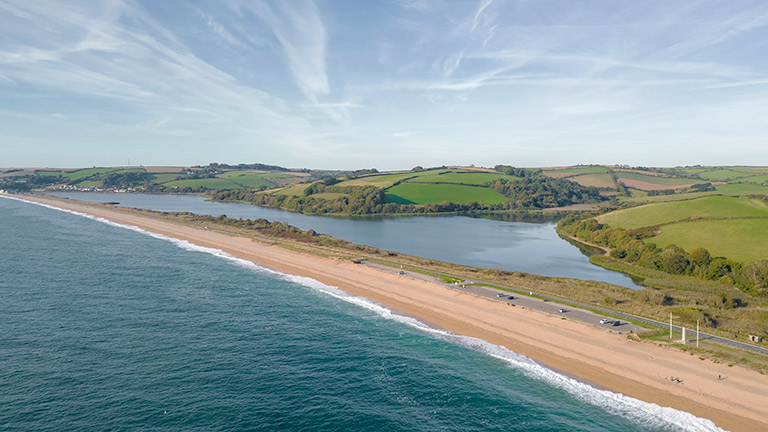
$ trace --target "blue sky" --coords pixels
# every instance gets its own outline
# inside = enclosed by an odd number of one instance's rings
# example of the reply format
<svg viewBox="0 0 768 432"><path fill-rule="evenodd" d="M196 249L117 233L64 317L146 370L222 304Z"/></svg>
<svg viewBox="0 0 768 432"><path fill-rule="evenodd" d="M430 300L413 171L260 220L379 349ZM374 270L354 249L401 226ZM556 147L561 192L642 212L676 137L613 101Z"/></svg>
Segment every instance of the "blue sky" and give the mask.
<svg viewBox="0 0 768 432"><path fill-rule="evenodd" d="M292 167L393 169L450 164L541 166L600 163L660 166L703 164L768 164L768 1L748 1L485 0L473 1L408 0L391 1L231 0L209 1L96 1L0 0L0 166L82 167L133 164L149 165L260 162Z"/></svg>

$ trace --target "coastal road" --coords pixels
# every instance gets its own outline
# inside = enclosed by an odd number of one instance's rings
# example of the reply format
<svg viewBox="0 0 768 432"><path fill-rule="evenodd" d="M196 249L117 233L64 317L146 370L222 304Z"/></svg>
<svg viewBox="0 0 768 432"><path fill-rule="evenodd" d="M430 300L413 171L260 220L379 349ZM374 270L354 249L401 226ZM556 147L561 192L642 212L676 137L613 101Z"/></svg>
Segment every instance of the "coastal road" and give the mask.
<svg viewBox="0 0 768 432"><path fill-rule="evenodd" d="M617 317L643 323L667 330L671 327L669 323L616 311L604 308L594 304L590 304L569 300L546 294L525 290L503 285L491 284L477 280L467 279L458 284L450 284L442 282L437 277L420 273L414 269L392 267L365 260L363 264L383 271L395 273L403 271L403 276L424 280L462 291L467 292L496 301L504 302L517 307L521 307L561 316L565 318L623 333L635 333L646 329L641 326L623 321L617 326L598 323L602 318L613 319ZM768 355L768 349L758 346L710 334L699 332L699 340L710 340L758 353ZM688 343L695 343L696 339L695 329L686 328ZM672 324L672 331L681 333L683 328ZM433 274L449 277L456 277L452 275L429 271ZM592 312L592 310L607 314L603 315ZM514 299L508 297L513 295ZM527 293L522 295L517 293Z"/></svg>
<svg viewBox="0 0 768 432"><path fill-rule="evenodd" d="M572 307L548 298L543 299L531 296L529 291L527 296L518 294L521 290L514 290L509 287L492 288L488 286L478 285L479 281L465 279L465 281L457 285L444 283L436 277L409 270L407 267L402 269L379 264L368 261L363 261L366 266L373 267L382 271L393 273L404 272L402 276L440 284L449 288L469 293L495 301L502 302L517 307L539 311L555 316L583 323L621 333L635 333L645 328L622 320L618 325L600 324L599 320L604 319L616 320L612 317L596 314L591 311ZM540 296L542 294L532 293Z"/></svg>

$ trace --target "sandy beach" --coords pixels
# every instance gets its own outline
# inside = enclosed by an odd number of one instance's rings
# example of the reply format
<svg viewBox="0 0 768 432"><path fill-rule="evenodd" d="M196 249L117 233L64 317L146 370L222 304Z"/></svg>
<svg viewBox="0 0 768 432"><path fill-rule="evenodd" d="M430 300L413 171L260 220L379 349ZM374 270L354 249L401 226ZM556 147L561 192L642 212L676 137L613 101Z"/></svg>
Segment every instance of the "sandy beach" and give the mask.
<svg viewBox="0 0 768 432"><path fill-rule="evenodd" d="M249 239L135 215L106 207L26 195L23 199L88 214L190 242L202 246L218 249L269 268L291 274L312 278L355 295L364 297L459 334L476 337L500 345L527 356L547 366L585 380L606 389L659 405L673 407L713 421L722 428L734 431L751 431L768 430L768 377L744 368L700 359L696 356L649 342L638 342L618 333L539 312L506 305L440 285L398 275L345 261L325 259L255 242ZM672 382L669 377L678 377L683 383Z"/></svg>

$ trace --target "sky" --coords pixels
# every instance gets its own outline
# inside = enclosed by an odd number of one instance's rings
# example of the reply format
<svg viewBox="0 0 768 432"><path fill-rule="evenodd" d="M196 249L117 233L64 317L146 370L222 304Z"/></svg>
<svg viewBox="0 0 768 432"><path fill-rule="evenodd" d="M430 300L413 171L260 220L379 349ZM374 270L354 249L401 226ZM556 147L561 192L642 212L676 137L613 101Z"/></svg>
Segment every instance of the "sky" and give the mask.
<svg viewBox="0 0 768 432"><path fill-rule="evenodd" d="M295 168L392 170L445 165L551 166L595 163L661 166L708 164L768 165L768 1L647 0L485 0L463 1L421 0L364 1L152 0L0 0L0 167L71 167L137 165L186 165L259 162Z"/></svg>

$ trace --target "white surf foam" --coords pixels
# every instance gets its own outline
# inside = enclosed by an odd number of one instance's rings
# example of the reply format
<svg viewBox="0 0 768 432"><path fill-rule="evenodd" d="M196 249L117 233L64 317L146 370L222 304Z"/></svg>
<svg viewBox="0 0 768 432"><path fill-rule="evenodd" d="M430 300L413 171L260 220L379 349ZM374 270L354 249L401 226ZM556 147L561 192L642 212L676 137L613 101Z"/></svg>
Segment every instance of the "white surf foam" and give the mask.
<svg viewBox="0 0 768 432"><path fill-rule="evenodd" d="M579 400L601 408L609 412L648 427L678 430L688 432L720 432L725 430L717 426L710 420L698 417L686 412L639 400L622 394L596 388L575 379L549 369L529 358L498 345L476 338L458 335L450 332L433 328L413 318L395 313L390 309L365 298L354 296L335 287L326 285L314 279L278 272L234 256L221 250L196 245L187 241L151 232L135 226L117 223L106 219L70 210L5 195L0 195L2 197L39 205L48 208L84 217L116 227L127 229L162 240L168 241L181 248L190 251L207 253L230 261L245 268L305 286L368 310L384 318L403 323L439 338L502 360L531 378L543 381L567 392Z"/></svg>

